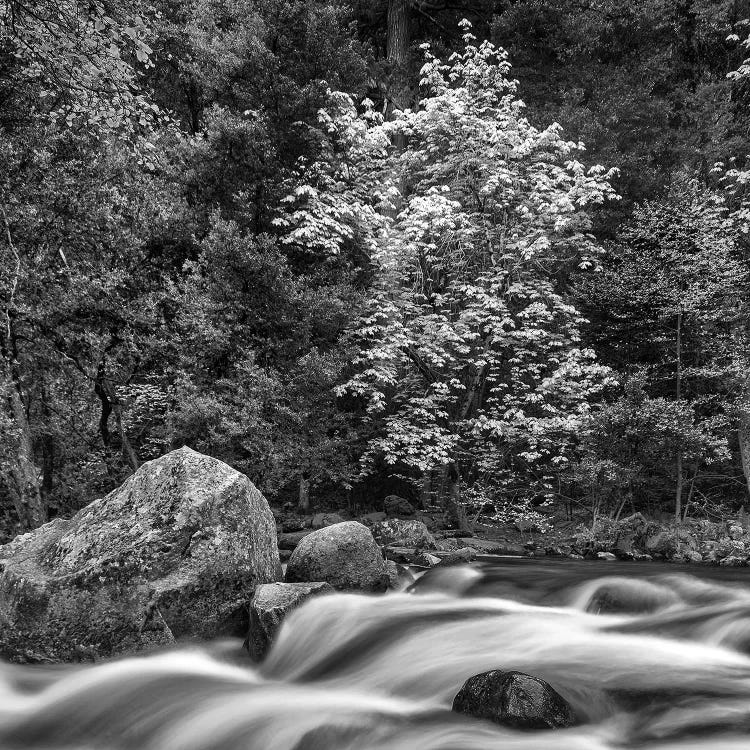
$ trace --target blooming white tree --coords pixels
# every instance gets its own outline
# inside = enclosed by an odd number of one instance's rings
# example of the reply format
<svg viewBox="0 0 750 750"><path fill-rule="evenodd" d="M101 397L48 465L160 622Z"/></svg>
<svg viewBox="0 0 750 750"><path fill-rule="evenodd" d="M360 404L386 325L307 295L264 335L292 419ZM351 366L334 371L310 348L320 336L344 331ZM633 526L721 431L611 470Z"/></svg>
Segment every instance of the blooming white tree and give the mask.
<svg viewBox="0 0 750 750"><path fill-rule="evenodd" d="M359 352L353 376L340 390L365 399L373 433L363 460L364 472L381 459L406 476L439 479L454 511L462 488L495 500L551 492L554 475L568 463L570 450L591 398L604 385L608 373L580 343L581 315L566 299L566 278L573 269L594 268L600 249L591 235L587 206L615 196L602 166L587 171L574 157L584 147L564 140L557 124L540 131L527 120L504 52L487 42L477 46L465 21L464 49L444 64L426 49L421 84L426 94L416 111L397 112L394 121L384 122L367 107L361 116L345 95L334 95L335 110L321 114L327 142L326 158L308 168L289 200L294 209L278 222L287 229L287 241L328 253L359 236L369 249L374 277L366 310L352 334Z"/></svg>

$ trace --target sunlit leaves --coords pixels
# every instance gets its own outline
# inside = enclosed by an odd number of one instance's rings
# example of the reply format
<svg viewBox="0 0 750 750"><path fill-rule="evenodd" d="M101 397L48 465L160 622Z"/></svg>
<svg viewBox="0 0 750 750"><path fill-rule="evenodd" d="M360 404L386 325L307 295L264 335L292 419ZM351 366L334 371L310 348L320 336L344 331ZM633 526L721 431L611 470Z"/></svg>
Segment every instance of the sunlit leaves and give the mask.
<svg viewBox="0 0 750 750"><path fill-rule="evenodd" d="M112 12L101 2L62 1L38 0L32 4L9 0L0 19L0 33L8 42L23 65L26 78L37 85L44 112L50 119L70 127L83 125L98 131L131 130L148 126L160 116L159 110L142 88L138 72L152 66L151 27L143 16L155 14L153 8L140 2L130 6L126 14Z"/></svg>
<svg viewBox="0 0 750 750"><path fill-rule="evenodd" d="M533 485L549 486L545 472L566 463L567 448L587 411L588 400L606 385L608 374L580 344L581 317L557 286L557 277L582 264L593 264L600 251L589 232L589 219L582 209L613 196L605 169L585 170L573 157L581 146L564 140L557 125L539 131L526 120L504 53L487 42L477 45L466 27L465 46L444 64L426 49L422 77L424 96L417 110L398 113L392 122L382 122L369 111L358 116L351 101L337 94L320 122L328 138L327 159L306 168L287 202L297 209L277 221L287 232L286 239L318 252L335 252L335 244L358 237L367 246L376 276L367 311L350 336L359 352L354 377L341 390L364 400L375 430L364 458L364 470L380 458L393 468L419 473L459 464L465 480L487 482L498 489L534 475Z"/></svg>

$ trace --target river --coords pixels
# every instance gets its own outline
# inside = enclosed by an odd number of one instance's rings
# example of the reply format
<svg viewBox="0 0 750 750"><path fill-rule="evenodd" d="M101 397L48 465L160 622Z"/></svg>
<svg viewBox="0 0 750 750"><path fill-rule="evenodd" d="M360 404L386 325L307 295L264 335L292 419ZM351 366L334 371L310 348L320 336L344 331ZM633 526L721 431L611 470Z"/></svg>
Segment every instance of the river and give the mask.
<svg viewBox="0 0 750 750"><path fill-rule="evenodd" d="M32 667L0 665L0 746L5 750L526 750L618 750L625 747L658 750L748 750L750 738L750 569L685 568L658 564L494 558L467 567L430 571L408 592L377 597L337 594L311 600L289 616L269 656L254 669L233 642L202 645L90 666ZM491 669L519 670L546 680L571 703L580 722L574 728L522 733L450 712L451 701L467 677Z"/></svg>

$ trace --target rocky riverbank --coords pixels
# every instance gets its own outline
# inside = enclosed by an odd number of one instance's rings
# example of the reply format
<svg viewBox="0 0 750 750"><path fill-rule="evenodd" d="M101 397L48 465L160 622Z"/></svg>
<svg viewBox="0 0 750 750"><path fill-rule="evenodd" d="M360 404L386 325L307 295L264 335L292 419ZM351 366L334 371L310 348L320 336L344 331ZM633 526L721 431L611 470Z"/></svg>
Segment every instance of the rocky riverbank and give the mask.
<svg viewBox="0 0 750 750"><path fill-rule="evenodd" d="M677 528L673 523L654 520L637 513L614 522L603 518L594 527L569 521L553 522L544 533L531 524L506 525L489 523L476 523L472 537L447 528L444 515L438 507L419 511L401 498L391 498L385 503L386 511L370 513L355 517L359 522L369 527L388 558L403 564L432 567L442 562L468 562L478 555L500 555L634 561L666 561L682 563L743 567L750 565L750 519L741 511L737 516L720 521L688 519ZM315 529L345 520L341 513L320 513L304 516L282 509L272 509L276 518L281 560L286 562L300 540Z"/></svg>
<svg viewBox="0 0 750 750"><path fill-rule="evenodd" d="M750 534L744 516L723 523L689 522L677 529L635 514L615 524L600 522L594 532L583 528L541 534L532 529L478 524L472 537L447 528L439 508L416 510L406 499L390 496L383 504L384 510L352 518L333 512L301 516L285 508L273 510L248 478L217 460L184 448L143 465L122 487L86 507L69 520L55 520L0 547L0 656L13 661L40 662L92 660L167 645L178 640L243 635L254 658L261 658L285 615L307 598L338 590L377 594L408 587L415 570L470 563L481 555L556 556L615 560L665 560L736 567L746 566L750 557Z"/></svg>

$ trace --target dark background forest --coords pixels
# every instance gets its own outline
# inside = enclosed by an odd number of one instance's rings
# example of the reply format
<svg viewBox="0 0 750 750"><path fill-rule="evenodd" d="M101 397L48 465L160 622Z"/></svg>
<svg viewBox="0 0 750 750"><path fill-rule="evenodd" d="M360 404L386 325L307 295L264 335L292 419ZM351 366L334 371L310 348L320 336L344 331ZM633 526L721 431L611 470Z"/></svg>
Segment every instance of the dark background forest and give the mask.
<svg viewBox="0 0 750 750"><path fill-rule="evenodd" d="M718 517L746 503L750 484L750 294L746 156L750 153L750 86L745 63L750 3L733 0L525 0L326 2L322 0L62 0L4 0L0 7L0 508L4 536L76 510L113 489L142 463L186 444L244 471L272 501L309 507L374 508L390 493L504 520L563 506L570 513L617 516L624 512Z"/></svg>

